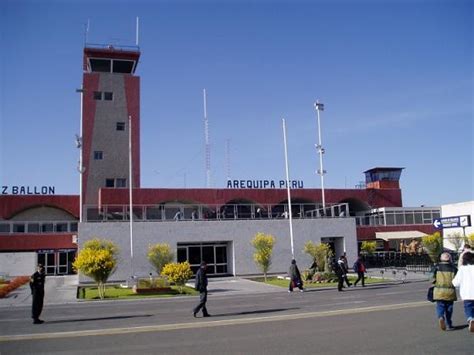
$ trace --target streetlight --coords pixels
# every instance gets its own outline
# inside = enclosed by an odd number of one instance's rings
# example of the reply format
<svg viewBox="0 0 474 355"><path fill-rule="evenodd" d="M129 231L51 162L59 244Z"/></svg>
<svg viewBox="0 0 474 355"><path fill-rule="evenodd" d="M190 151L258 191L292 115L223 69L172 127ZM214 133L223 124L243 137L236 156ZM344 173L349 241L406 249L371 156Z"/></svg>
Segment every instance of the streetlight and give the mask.
<svg viewBox="0 0 474 355"><path fill-rule="evenodd" d="M316 148L319 154L320 166L321 167L317 170L317 174L319 174L321 178L322 203L323 206L324 216L326 213L325 195L324 190L324 176L326 172L323 168L323 155L325 152L324 148L322 146L321 132L320 117L320 111L324 111L324 104L320 103L318 99L314 104L315 109L317 113L318 136L319 139Z"/></svg>
<svg viewBox="0 0 474 355"><path fill-rule="evenodd" d="M83 115L83 96L84 92L83 85L81 85L81 89L76 89L76 93L80 93L80 133L78 136L76 133L76 146L79 150L79 160L77 169L80 175L80 188L79 190L80 194L79 205L80 203L79 210L79 222L82 223L83 205L82 207L83 202L83 198L82 183L83 174L85 171L85 167L83 166L82 153L82 145Z"/></svg>

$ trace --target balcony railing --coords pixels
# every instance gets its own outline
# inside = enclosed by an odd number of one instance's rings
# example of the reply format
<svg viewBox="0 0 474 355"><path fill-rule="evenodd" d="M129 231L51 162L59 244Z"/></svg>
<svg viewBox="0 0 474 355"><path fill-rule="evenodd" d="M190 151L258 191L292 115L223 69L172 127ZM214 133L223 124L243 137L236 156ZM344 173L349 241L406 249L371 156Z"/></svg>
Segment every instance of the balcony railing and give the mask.
<svg viewBox="0 0 474 355"><path fill-rule="evenodd" d="M289 218L288 206L283 204L268 206L263 206L252 204L205 205L199 204L189 205L185 204L163 204L159 205L133 205L133 221L168 221L172 220L181 221L204 220L243 220L266 219L282 219ZM330 205L324 209L314 204L300 203L302 204L292 204L292 219L336 218L349 217L349 207L348 203ZM130 209L128 205L104 205L100 207L85 205L83 214L84 222L97 222L128 221Z"/></svg>

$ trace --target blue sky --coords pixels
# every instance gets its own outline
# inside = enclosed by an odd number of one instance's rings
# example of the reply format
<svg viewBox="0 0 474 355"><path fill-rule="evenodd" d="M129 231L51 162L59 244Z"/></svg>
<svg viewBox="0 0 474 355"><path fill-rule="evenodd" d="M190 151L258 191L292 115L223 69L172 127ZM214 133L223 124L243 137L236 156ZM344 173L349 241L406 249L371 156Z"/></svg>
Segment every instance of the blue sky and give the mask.
<svg viewBox="0 0 474 355"><path fill-rule="evenodd" d="M140 47L142 54L137 73L141 78L141 187L206 187L202 89L206 87L211 146L212 187L225 187L228 171L232 179L285 179L285 171L281 118L286 118L291 179L303 180L306 187L320 188L320 179L315 173L319 163L315 148L317 128L313 102L319 98L326 106L321 118L327 188L352 188L364 178L363 171L376 166L405 167L401 180L404 206L432 206L474 199L473 124L473 1L187 1L44 1L2 0L0 4L1 17L0 96L1 101L0 170L1 185L55 186L57 194L78 194L77 151L73 136L79 132L80 101L75 89L81 86L84 24L90 21L89 42L107 44L135 44L135 16L140 18Z"/></svg>

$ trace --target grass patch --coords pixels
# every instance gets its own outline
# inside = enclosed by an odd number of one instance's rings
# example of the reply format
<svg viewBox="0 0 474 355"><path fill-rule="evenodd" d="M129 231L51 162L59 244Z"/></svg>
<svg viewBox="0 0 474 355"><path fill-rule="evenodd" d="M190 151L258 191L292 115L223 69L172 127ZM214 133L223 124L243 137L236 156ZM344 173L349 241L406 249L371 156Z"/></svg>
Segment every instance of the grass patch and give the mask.
<svg viewBox="0 0 474 355"><path fill-rule="evenodd" d="M123 288L118 285L107 285L105 291L105 299L130 299L153 298L163 298L184 295L195 295L200 294L192 288L188 287L187 286L183 287L183 293L179 293L179 288L176 286L171 286L171 290L166 292L161 292L146 294L137 294L133 292L131 288ZM99 299L98 291L96 286L79 286L78 289L78 299L94 300Z"/></svg>
<svg viewBox="0 0 474 355"><path fill-rule="evenodd" d="M276 277L267 277L267 280L266 284L277 286L285 288L288 288L289 284L289 280L285 279L280 279ZM310 288L333 287L337 287L338 282L328 282L314 283L304 282L304 288ZM365 284L374 284L384 282L386 281L376 278L365 277ZM264 277L258 277L250 279L250 280L264 283ZM353 285L357 277L353 276L349 276L349 280ZM361 281L357 284L361 286Z"/></svg>

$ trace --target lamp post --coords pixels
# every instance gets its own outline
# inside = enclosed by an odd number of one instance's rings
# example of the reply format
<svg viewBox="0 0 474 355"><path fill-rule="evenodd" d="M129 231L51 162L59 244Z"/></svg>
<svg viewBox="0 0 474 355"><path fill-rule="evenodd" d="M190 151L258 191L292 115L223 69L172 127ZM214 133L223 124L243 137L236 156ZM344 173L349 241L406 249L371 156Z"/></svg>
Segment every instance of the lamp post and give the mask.
<svg viewBox="0 0 474 355"><path fill-rule="evenodd" d="M319 155L320 167L317 171L317 174L320 175L321 181L322 202L324 214L325 216L326 212L325 196L324 187L324 176L326 172L323 168L323 154L326 152L322 146L321 132L320 117L320 111L324 111L324 105L317 100L314 104L315 109L317 114L318 138L318 143L316 146Z"/></svg>
<svg viewBox="0 0 474 355"><path fill-rule="evenodd" d="M81 224L83 217L83 197L82 184L83 174L85 171L85 167L83 166L82 151L83 118L83 98L84 92L83 85L81 85L81 89L76 89L76 93L80 93L80 134L76 136L76 146L79 150L79 160L77 169L80 175L79 190L79 221Z"/></svg>

